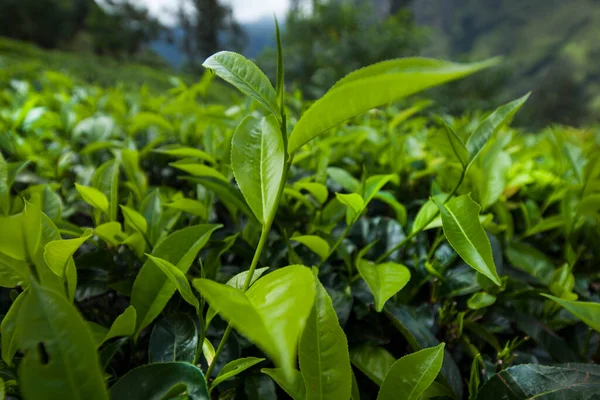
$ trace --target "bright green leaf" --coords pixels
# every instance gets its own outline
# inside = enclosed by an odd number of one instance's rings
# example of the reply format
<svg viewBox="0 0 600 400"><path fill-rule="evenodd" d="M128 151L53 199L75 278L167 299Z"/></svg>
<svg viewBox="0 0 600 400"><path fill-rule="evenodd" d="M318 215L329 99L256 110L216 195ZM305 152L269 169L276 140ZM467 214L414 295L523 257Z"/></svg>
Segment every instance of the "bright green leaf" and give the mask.
<svg viewBox="0 0 600 400"><path fill-rule="evenodd" d="M352 373L349 356L347 340L343 330L340 325L331 300L322 284L317 281L316 299L304 331L300 339L299 350L299 359L300 367L306 388L306 400L319 399L345 399L350 398L352 382Z"/></svg>
<svg viewBox="0 0 600 400"><path fill-rule="evenodd" d="M234 360L228 363L220 370L218 375L212 383L213 388L222 382L248 369L264 360L264 358L248 357Z"/></svg>
<svg viewBox="0 0 600 400"><path fill-rule="evenodd" d="M52 241L46 244L43 255L45 261L49 268L57 275L61 277L65 274L67 264L79 247L92 236L92 232L89 228L82 237L73 239Z"/></svg>
<svg viewBox="0 0 600 400"><path fill-rule="evenodd" d="M322 260L326 259L329 254L330 248L329 244L322 238L318 236L314 235L302 235L298 236L294 236L289 240L301 243L306 246L312 251L318 255Z"/></svg>
<svg viewBox="0 0 600 400"><path fill-rule="evenodd" d="M393 400L395 399L418 400L422 393L433 383L441 368L444 355L444 342L434 348L427 348L405 356L396 361L392 366L387 375L379 391L378 400Z"/></svg>
<svg viewBox="0 0 600 400"><path fill-rule="evenodd" d="M260 119L249 116L240 123L233 136L231 154L231 163L236 180L245 199L259 221L264 225L273 217L276 210L280 187L282 183L286 155L282 136L276 118L272 116Z"/></svg>
<svg viewBox="0 0 600 400"><path fill-rule="evenodd" d="M283 368L287 377L291 379L296 359L298 341L311 311L315 296L315 284L312 272L304 266L296 265L279 269L261 278L245 293L230 286L203 279L194 279L193 284L214 309L236 329L265 352L279 367Z"/></svg>
<svg viewBox="0 0 600 400"><path fill-rule="evenodd" d="M101 192L97 189L92 187L79 185L80 184L75 183L75 187L85 202L89 204L93 207L98 209L102 211L103 213L108 214L109 208L109 203L107 197Z"/></svg>
<svg viewBox="0 0 600 400"><path fill-rule="evenodd" d="M306 400L306 390L302 375L299 371L294 369L290 378L287 378L282 368L264 368L260 371L270 377L294 400Z"/></svg>
<svg viewBox="0 0 600 400"><path fill-rule="evenodd" d="M445 205L435 198L433 200L437 205L441 213L444 231L444 233L450 244L467 264L490 279L497 285L501 285L500 279L497 273L493 258L490 242L479 220L479 205L472 200L469 195L463 195L452 199Z"/></svg>
<svg viewBox="0 0 600 400"><path fill-rule="evenodd" d="M392 262L388 262L380 264L376 264L367 260L360 259L357 263L358 271L369 287L375 298L375 307L377 312L381 312L387 300L398 292L409 282L411 275L409 269L404 265Z"/></svg>
<svg viewBox="0 0 600 400"><path fill-rule="evenodd" d="M600 332L600 303L594 302L573 301L562 299L546 294L541 294L544 296L554 301L566 309L596 331Z"/></svg>
<svg viewBox="0 0 600 400"><path fill-rule="evenodd" d="M392 366L397 361L388 351L381 347L366 344L350 349L350 359L353 365L357 367L361 372L378 385L381 385Z"/></svg>

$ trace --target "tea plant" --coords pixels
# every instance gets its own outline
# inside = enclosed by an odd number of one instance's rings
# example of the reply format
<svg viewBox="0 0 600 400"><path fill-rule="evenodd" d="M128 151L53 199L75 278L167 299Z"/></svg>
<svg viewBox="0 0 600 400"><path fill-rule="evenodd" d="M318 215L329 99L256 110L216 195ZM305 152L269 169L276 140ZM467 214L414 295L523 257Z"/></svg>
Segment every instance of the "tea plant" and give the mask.
<svg viewBox="0 0 600 400"><path fill-rule="evenodd" d="M274 87L256 65L235 52L220 52L205 60L207 74L191 88L178 80L170 92L155 98L145 87L138 92L82 86L53 71L41 78L39 92L29 82L13 80L0 99L0 280L5 300L1 330L1 396L28 399L275 399L431 399L593 398L600 383L598 360L600 321L597 262L600 253L600 134L559 127L528 135L508 128L511 119L526 103L528 94L489 113L460 118L427 115L427 100L409 102L403 98L493 66L496 60L464 65L419 57L386 61L350 73L312 105L285 91L281 45L278 39L277 81ZM214 74L238 90L244 98L220 85L217 103L209 92Z"/></svg>

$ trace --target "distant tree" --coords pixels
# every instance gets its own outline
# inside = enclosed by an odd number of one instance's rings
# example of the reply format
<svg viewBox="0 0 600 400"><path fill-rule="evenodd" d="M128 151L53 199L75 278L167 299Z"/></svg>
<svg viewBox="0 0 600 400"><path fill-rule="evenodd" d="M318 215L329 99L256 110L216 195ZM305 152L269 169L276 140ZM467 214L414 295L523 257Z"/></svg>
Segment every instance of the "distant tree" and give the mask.
<svg viewBox="0 0 600 400"><path fill-rule="evenodd" d="M129 0L104 0L105 8L96 8L91 12L86 20L86 28L93 38L94 46L97 53L116 56L121 55L133 56L140 53L148 43L157 38L164 28L158 20L150 15L148 10L141 6L134 4Z"/></svg>
<svg viewBox="0 0 600 400"><path fill-rule="evenodd" d="M189 65L193 69L197 68L202 60L217 51L226 47L231 49L240 50L244 47L246 37L242 28L234 19L231 7L217 0L180 0L177 16L180 26L183 30L182 48L186 54Z"/></svg>
<svg viewBox="0 0 600 400"><path fill-rule="evenodd" d="M308 11L303 7L288 14L283 37L284 43L286 74L287 79L300 85L304 93L310 97L318 97L339 79L351 71L364 66L387 59L418 54L421 42L421 32L416 26L408 10L402 9L392 15L381 15L375 11L374 2L368 1L358 2L354 0L313 0L312 10ZM274 51L269 50L259 58L260 65L267 69L274 64ZM274 71L270 71L270 75L274 75Z"/></svg>
<svg viewBox="0 0 600 400"><path fill-rule="evenodd" d="M91 0L0 0L0 35L32 42L46 48L52 48L71 39L81 27L80 21L81 13L85 13Z"/></svg>

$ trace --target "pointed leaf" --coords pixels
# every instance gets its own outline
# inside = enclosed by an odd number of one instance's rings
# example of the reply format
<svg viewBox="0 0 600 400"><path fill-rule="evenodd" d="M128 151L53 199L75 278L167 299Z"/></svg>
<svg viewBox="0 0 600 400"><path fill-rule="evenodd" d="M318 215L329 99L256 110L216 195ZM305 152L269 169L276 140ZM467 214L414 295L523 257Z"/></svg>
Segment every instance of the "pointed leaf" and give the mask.
<svg viewBox="0 0 600 400"><path fill-rule="evenodd" d="M182 198L174 201L172 203L166 204L166 206L197 216L207 221L209 213L207 207L202 203L200 201L186 198Z"/></svg>
<svg viewBox="0 0 600 400"><path fill-rule="evenodd" d="M530 96L530 92L528 94L518 99L504 105L498 108L481 123L470 136L466 143L470 159L468 166L472 165L487 143L489 139L503 127L520 109Z"/></svg>
<svg viewBox="0 0 600 400"><path fill-rule="evenodd" d="M79 247L92 236L92 230L88 228L82 237L74 239L52 241L46 244L43 255L45 261L49 268L57 275L61 277L65 274L67 264Z"/></svg>
<svg viewBox="0 0 600 400"><path fill-rule="evenodd" d="M23 397L27 399L108 399L108 394L106 389L94 339L74 305L70 304L63 295L43 287L32 281L31 292L26 298L18 317L19 335L19 347L25 355L19 367L19 381Z"/></svg>
<svg viewBox="0 0 600 400"><path fill-rule="evenodd" d="M177 313L166 317L162 318L155 324L150 337L150 342L148 348L149 363L182 361L193 363L198 345L199 330L199 326L190 315L182 313Z"/></svg>
<svg viewBox="0 0 600 400"><path fill-rule="evenodd" d="M379 391L378 400L391 400L395 399L418 400L421 395L433 382L441 369L444 353L444 342L434 348L427 348L405 356L401 358L393 364L385 379Z"/></svg>
<svg viewBox="0 0 600 400"><path fill-rule="evenodd" d="M265 360L264 358L248 357L235 360L228 363L220 370L218 375L212 383L213 388L222 382L240 373Z"/></svg>
<svg viewBox="0 0 600 400"><path fill-rule="evenodd" d="M264 225L274 214L284 171L285 151L283 140L276 118L272 116L260 119L249 116L240 123L233 136L231 154L231 163L236 180L245 199L259 221Z"/></svg>
<svg viewBox="0 0 600 400"><path fill-rule="evenodd" d="M559 399L593 399L597 396L600 383L600 366L591 364L574 364L561 364L554 366L549 366L533 364L523 364L510 367L493 376L483 385L478 394L477 400L497 400L504 399L509 400L541 398L550 400Z"/></svg>
<svg viewBox="0 0 600 400"><path fill-rule="evenodd" d="M227 181L227 183L217 179L208 177L203 177L201 178L188 178L189 181L197 183L203 186L207 189L215 193L217 198L226 205L242 212L251 219L256 222L256 217L243 196L240 191Z"/></svg>
<svg viewBox="0 0 600 400"><path fill-rule="evenodd" d="M350 357L352 364L376 384L381 385L392 366L397 361L388 351L381 347L370 345L362 345L350 350Z"/></svg>
<svg viewBox="0 0 600 400"><path fill-rule="evenodd" d="M322 238L318 236L314 235L301 235L299 236L294 236L289 240L301 243L306 246L312 251L321 257L322 260L326 259L329 254L330 248L329 244Z"/></svg>
<svg viewBox="0 0 600 400"><path fill-rule="evenodd" d="M134 281L131 298L131 304L137 311L137 325L135 337L139 336L140 331L149 324L158 316L177 288L153 261L147 259ZM186 273L200 250L208 241L212 232L221 227L220 225L197 225L174 232L158 244L151 255L173 263L182 273Z"/></svg>
<svg viewBox="0 0 600 400"><path fill-rule="evenodd" d="M183 362L168 362L145 365L132 370L116 382L110 389L110 399L115 400L156 400L170 398L185 394L185 398L191 400L210 400L206 380L201 370L192 364Z"/></svg>
<svg viewBox="0 0 600 400"><path fill-rule="evenodd" d="M102 341L101 344L113 338L118 337L126 337L134 335L136 324L136 312L133 306L129 306L123 313L116 318L112 325L110 329Z"/></svg>
<svg viewBox="0 0 600 400"><path fill-rule="evenodd" d="M187 163L181 163L171 163L170 165L176 168L186 172L193 176L199 176L215 178L224 182L229 183L229 179L216 169L203 164Z"/></svg>
<svg viewBox="0 0 600 400"><path fill-rule="evenodd" d="M171 263L167 261L151 255L147 255L149 260L151 260L167 277L177 288L183 299L198 310L200 306L198 300L192 291L191 287L187 278L184 273Z"/></svg>
<svg viewBox="0 0 600 400"><path fill-rule="evenodd" d="M108 215L109 209L109 203L107 197L101 192L97 189L93 187L83 186L75 183L75 187L85 202L89 204L93 207L100 210L104 213Z"/></svg>
<svg viewBox="0 0 600 400"><path fill-rule="evenodd" d="M306 400L306 390L302 375L299 371L294 369L291 378L286 378L286 376L283 369L279 368L264 368L260 371L270 377L294 400Z"/></svg>
<svg viewBox="0 0 600 400"><path fill-rule="evenodd" d="M469 163L469 153L465 145L458 135L450 125L444 121L443 122L448 141L451 147L453 152L458 160L465 169Z"/></svg>
<svg viewBox="0 0 600 400"><path fill-rule="evenodd" d="M600 303L594 302L572 301L559 298L546 294L541 294L545 297L554 301L566 309L589 326L600 333Z"/></svg>
<svg viewBox="0 0 600 400"><path fill-rule="evenodd" d="M317 281L316 300L299 343L299 360L301 372L305 383L307 396L305 400L320 399L349 399L352 385L352 373L349 356L347 340L343 330L340 325L331 300L322 284Z"/></svg>
<svg viewBox="0 0 600 400"><path fill-rule="evenodd" d="M487 277L500 287L501 284L500 279L496 271L490 242L479 220L479 205L472 200L469 195L464 195L452 199L445 205L435 198L433 199L440 210L442 218L444 233L450 244L465 262L473 268Z"/></svg>
<svg viewBox="0 0 600 400"><path fill-rule="evenodd" d="M234 86L243 93L251 97L256 100L273 114L279 118L278 105L276 93L271 83L264 73L253 63L241 55L233 52L225 51L221 51L208 58L203 64L204 67L213 70L216 75Z"/></svg>
<svg viewBox="0 0 600 400"><path fill-rule="evenodd" d="M374 296L375 300L376 311L381 312L387 300L397 293L409 282L411 275L409 269L404 265L392 262L388 262L380 264L376 264L367 260L359 259L357 263L358 271L369 287Z"/></svg>
<svg viewBox="0 0 600 400"><path fill-rule="evenodd" d="M192 283L214 309L236 329L265 352L279 367L283 368L288 378L291 378L296 360L298 341L310 312L315 298L315 287L313 273L304 266L296 265L279 269L261 278L245 293L230 286L203 279L195 279Z"/></svg>
<svg viewBox="0 0 600 400"><path fill-rule="evenodd" d="M141 233L146 234L148 226L146 220L142 214L131 208L123 205L120 205L125 221L125 223L132 227Z"/></svg>
<svg viewBox="0 0 600 400"><path fill-rule="evenodd" d="M341 80L303 114L289 137L288 152L292 154L305 144L326 131L350 118L361 114L373 108L381 106L418 92L468 75L490 66L490 62L486 62L471 64L456 64L437 60L419 59L397 59L375 64L351 73Z"/></svg>

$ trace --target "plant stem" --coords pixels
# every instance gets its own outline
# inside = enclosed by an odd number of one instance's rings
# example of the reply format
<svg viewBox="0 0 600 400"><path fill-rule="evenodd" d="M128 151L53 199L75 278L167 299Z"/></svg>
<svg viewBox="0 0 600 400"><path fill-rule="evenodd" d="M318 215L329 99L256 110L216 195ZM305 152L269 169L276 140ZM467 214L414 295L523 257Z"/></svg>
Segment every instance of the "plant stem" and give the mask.
<svg viewBox="0 0 600 400"><path fill-rule="evenodd" d="M286 156L287 158L284 166L284 170L282 175L276 200L274 210L265 223L262 229L258 244L253 257L242 291L245 292L251 284L253 275L267 240L269 232L274 220L287 180L287 176L293 160L293 156ZM213 361L207 370L206 375L208 381L220 354L222 351L231 333L232 329L231 324L228 324L216 350ZM285 113L283 113L281 128L282 134L284 138L285 147L287 150L287 133Z"/></svg>
<svg viewBox="0 0 600 400"><path fill-rule="evenodd" d="M380 263L386 259L393 253L403 246L411 239L419 233L433 221L439 214L439 209L423 226L423 228L412 232L403 240L394 246L375 261L376 265ZM460 187L466 175L466 171L464 168L457 184L452 191L446 198L443 204L446 204L456 193Z"/></svg>

